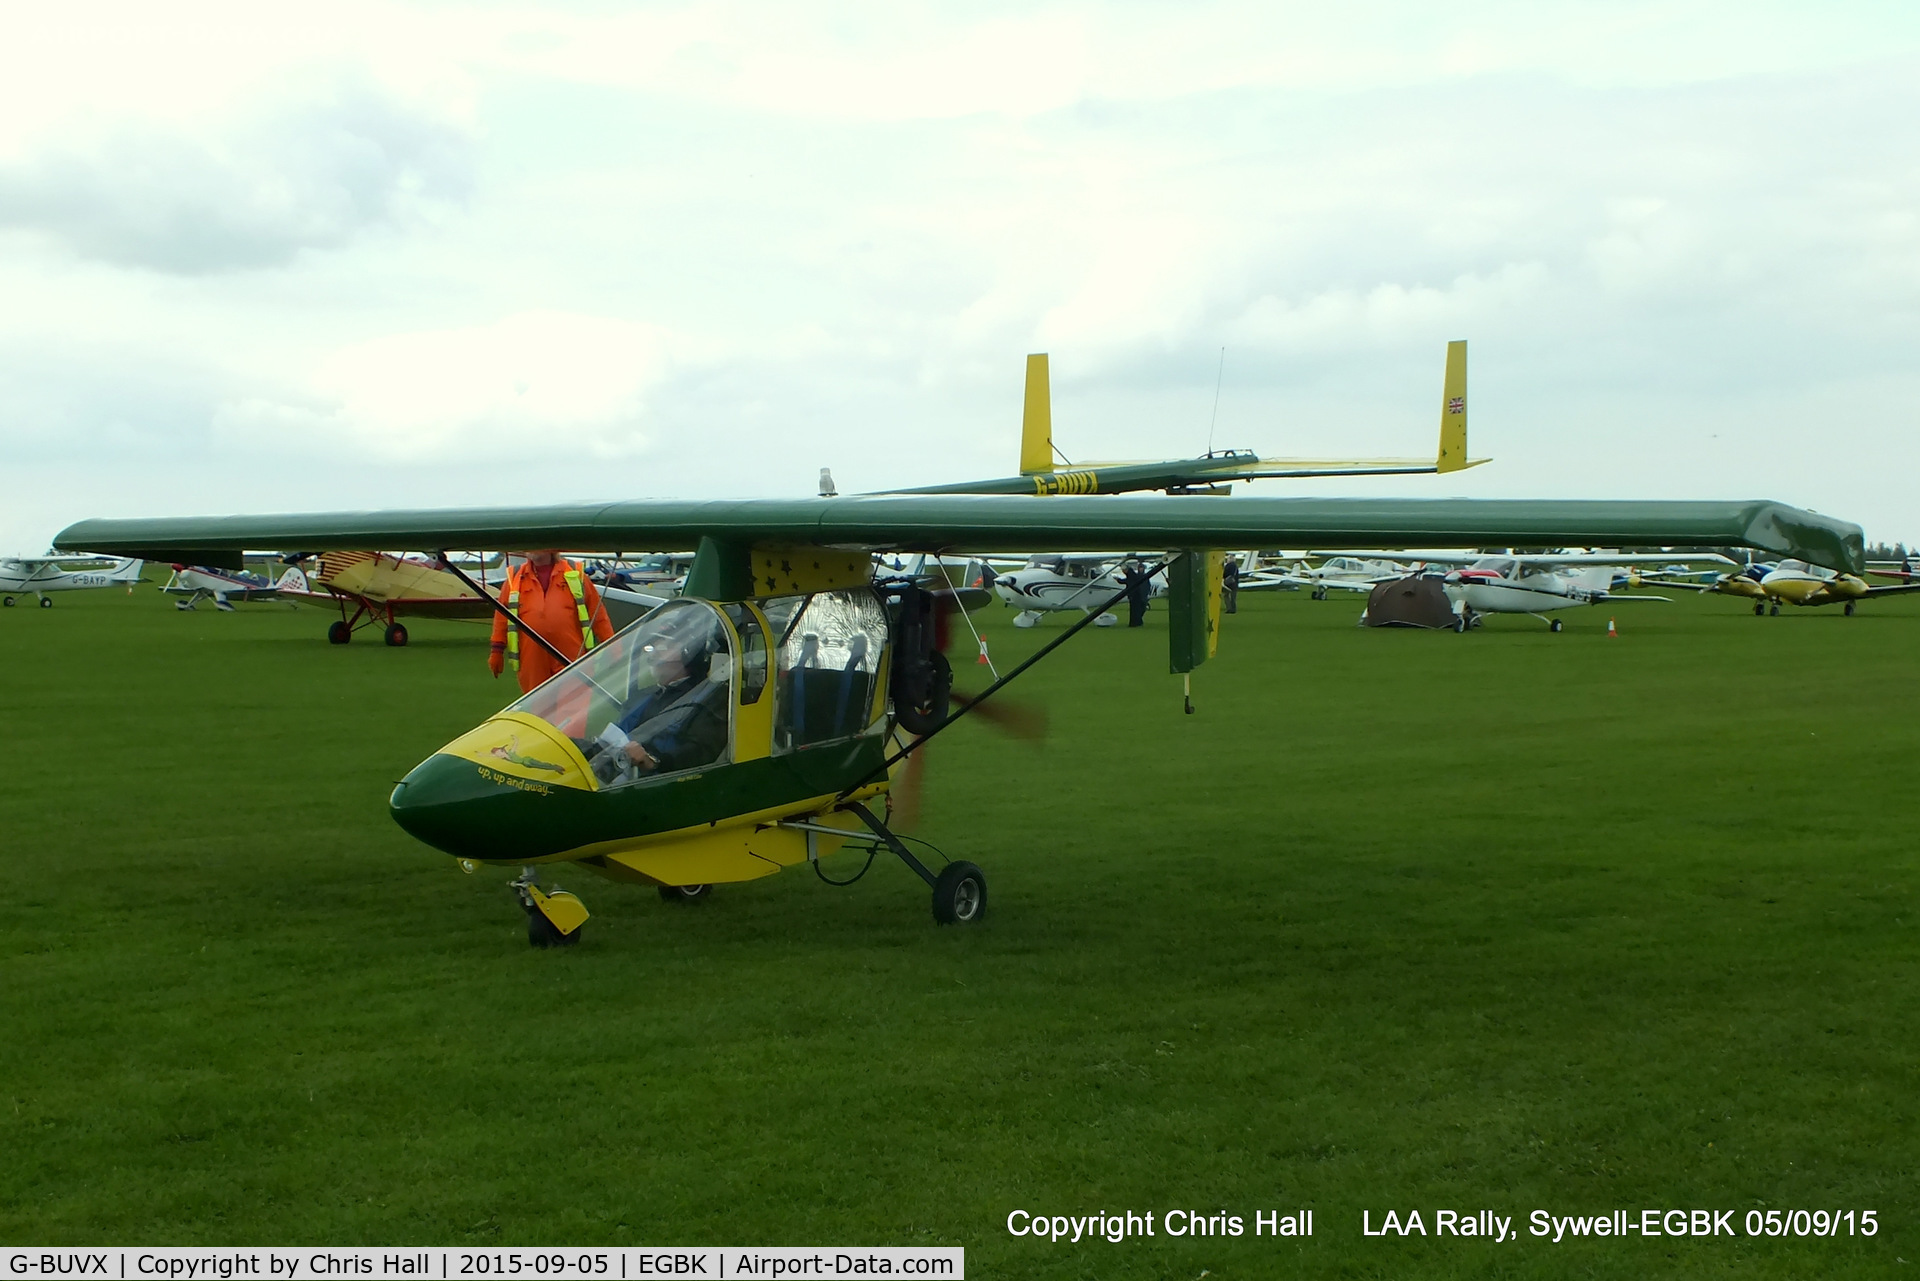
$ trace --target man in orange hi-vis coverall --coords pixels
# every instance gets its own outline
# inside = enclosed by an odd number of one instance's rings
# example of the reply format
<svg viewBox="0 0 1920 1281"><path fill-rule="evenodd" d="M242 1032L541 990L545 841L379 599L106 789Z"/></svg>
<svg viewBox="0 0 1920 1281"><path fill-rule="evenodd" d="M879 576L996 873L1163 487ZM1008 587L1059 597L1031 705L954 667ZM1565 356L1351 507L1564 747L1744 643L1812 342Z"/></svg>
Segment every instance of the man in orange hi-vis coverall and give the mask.
<svg viewBox="0 0 1920 1281"><path fill-rule="evenodd" d="M530 552L526 561L510 572L501 590L501 600L514 617L572 659L608 640L614 632L596 587L574 563L549 550ZM509 628L506 617L495 612L488 666L497 678L506 667L514 668L523 692L532 690L560 670L560 664L536 641L521 636L519 627Z"/></svg>

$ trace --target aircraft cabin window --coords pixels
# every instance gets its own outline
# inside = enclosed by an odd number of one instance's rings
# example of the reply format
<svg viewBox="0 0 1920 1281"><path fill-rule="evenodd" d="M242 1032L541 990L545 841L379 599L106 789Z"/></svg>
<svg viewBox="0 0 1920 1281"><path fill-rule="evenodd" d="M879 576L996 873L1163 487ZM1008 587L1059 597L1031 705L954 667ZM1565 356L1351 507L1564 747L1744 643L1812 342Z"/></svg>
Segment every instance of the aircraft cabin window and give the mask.
<svg viewBox="0 0 1920 1281"><path fill-rule="evenodd" d="M766 603L770 624L779 605L785 621L777 648L777 695L773 743L775 752L793 751L817 743L848 738L867 731L877 724L874 692L888 633L885 609L871 588L812 594L796 609L786 604L795 597Z"/></svg>
<svg viewBox="0 0 1920 1281"><path fill-rule="evenodd" d="M538 717L572 737L603 786L627 785L666 774L703 767L728 759L731 733L731 692L735 663L728 632L714 606L700 601L677 601L661 606L521 699L510 709ZM761 681L765 670L762 648Z"/></svg>

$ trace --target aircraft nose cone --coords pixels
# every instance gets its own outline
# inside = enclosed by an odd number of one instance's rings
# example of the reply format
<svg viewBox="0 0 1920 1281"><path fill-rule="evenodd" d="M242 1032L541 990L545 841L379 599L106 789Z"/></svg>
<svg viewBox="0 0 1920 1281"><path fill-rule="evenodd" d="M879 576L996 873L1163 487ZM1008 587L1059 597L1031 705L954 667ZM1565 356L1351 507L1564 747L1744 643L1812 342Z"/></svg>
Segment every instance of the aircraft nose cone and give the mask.
<svg viewBox="0 0 1920 1281"><path fill-rule="evenodd" d="M484 802L499 793L497 788L483 780L472 763L438 753L416 767L392 791L389 803L393 818L409 834L431 846L457 856L474 856L486 829L484 817L475 811L486 809Z"/></svg>

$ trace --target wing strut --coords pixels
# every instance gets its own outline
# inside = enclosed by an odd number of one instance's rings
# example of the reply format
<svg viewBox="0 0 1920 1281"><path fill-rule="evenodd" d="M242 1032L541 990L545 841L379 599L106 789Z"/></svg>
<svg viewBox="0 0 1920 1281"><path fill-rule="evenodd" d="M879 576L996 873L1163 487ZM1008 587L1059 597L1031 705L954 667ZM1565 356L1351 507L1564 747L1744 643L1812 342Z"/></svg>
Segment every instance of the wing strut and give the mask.
<svg viewBox="0 0 1920 1281"><path fill-rule="evenodd" d="M568 658L554 645L534 629L515 617L495 595L473 581L468 575L452 562L444 550L438 550L433 553L439 563L507 620L510 627L516 627L525 635L529 636L550 654L563 668L571 665L574 660Z"/></svg>

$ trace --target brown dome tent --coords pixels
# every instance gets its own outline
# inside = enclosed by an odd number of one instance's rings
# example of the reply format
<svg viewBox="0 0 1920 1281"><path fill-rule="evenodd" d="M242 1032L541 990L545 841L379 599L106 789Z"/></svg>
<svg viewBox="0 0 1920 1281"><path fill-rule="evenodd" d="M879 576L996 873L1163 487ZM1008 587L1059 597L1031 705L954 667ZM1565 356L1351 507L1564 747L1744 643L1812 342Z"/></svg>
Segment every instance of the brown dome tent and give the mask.
<svg viewBox="0 0 1920 1281"><path fill-rule="evenodd" d="M1380 583L1372 589L1362 623L1371 627L1404 627L1461 630L1461 622L1437 577L1418 575Z"/></svg>

